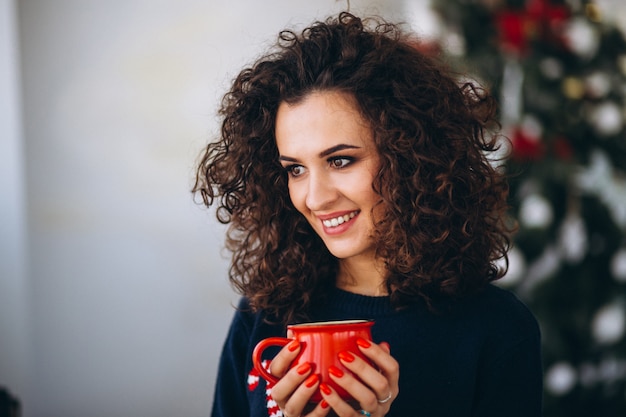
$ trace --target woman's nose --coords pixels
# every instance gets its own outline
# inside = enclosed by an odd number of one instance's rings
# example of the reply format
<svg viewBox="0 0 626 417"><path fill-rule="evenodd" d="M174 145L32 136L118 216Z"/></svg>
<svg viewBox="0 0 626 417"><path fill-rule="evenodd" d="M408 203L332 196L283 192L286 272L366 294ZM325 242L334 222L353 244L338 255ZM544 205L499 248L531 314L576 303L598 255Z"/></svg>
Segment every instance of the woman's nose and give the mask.
<svg viewBox="0 0 626 417"><path fill-rule="evenodd" d="M309 209L313 211L325 210L338 196L338 191L331 179L321 173L310 173L307 193L306 198L306 204Z"/></svg>

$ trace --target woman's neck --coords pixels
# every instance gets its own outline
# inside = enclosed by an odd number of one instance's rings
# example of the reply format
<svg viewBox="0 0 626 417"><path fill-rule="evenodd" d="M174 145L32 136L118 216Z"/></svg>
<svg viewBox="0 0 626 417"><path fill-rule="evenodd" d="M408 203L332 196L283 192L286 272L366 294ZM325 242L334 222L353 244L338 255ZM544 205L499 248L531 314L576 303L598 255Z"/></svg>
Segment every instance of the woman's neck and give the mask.
<svg viewBox="0 0 626 417"><path fill-rule="evenodd" d="M336 286L341 289L353 293L372 296L378 296L387 295L388 293L385 283L385 268L383 262L369 259L359 259L352 258L340 260L336 282Z"/></svg>

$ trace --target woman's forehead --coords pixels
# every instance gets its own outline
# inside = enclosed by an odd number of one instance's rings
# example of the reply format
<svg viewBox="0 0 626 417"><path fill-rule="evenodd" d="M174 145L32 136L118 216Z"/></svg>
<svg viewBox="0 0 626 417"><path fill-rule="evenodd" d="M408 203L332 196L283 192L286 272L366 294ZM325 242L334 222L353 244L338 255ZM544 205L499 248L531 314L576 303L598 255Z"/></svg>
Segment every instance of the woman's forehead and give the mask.
<svg viewBox="0 0 626 417"><path fill-rule="evenodd" d="M325 149L343 143L357 147L368 147L373 145L372 131L369 124L361 114L353 96L342 92L331 91L327 92L315 92L308 95L302 100L292 104L283 101L278 110L276 120L276 141L280 152L285 153L305 149Z"/></svg>

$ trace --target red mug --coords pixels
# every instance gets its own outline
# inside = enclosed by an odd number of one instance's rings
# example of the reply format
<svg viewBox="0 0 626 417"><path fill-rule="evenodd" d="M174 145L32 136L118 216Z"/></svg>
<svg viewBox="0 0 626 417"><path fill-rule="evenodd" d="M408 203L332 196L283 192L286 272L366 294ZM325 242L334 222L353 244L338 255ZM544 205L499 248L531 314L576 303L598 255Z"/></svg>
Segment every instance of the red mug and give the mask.
<svg viewBox="0 0 626 417"><path fill-rule="evenodd" d="M312 365L312 372L319 375L320 381L332 387L343 399L348 400L352 398L344 389L334 383L329 375L328 370L332 365L346 372L350 372L340 362L338 354L343 351L348 351L370 363L373 363L361 353L356 342L358 338L372 341L371 331L374 321L370 320L343 320L337 321L306 323L291 325L287 327L293 334L293 339L278 337L273 337L262 340L255 346L252 359L255 368L264 379L275 384L279 379L268 372L262 365L262 355L266 348L273 346L283 347L295 339L299 340L301 347L300 352L291 364L292 368L307 362ZM311 398L311 402L320 402L323 398L317 390Z"/></svg>

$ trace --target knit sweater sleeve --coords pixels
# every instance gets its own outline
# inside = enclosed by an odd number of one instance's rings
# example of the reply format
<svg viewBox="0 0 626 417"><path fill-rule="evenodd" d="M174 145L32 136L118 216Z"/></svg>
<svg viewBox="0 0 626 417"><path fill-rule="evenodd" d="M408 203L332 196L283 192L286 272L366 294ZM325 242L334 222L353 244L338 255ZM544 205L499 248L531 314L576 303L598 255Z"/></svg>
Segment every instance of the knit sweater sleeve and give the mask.
<svg viewBox="0 0 626 417"><path fill-rule="evenodd" d="M250 315L243 312L241 307L245 307L245 300L242 300L231 324L221 353L214 396L211 417L246 417L249 413L249 408L247 392L247 382L249 367L248 360L248 351L253 323Z"/></svg>
<svg viewBox="0 0 626 417"><path fill-rule="evenodd" d="M472 416L479 417L540 417L542 413L542 383L543 379L541 358L540 335L537 323L529 316L526 320L516 323L519 327L515 326L519 334L523 335L518 341L507 348L486 359L479 372L476 388L475 399Z"/></svg>

